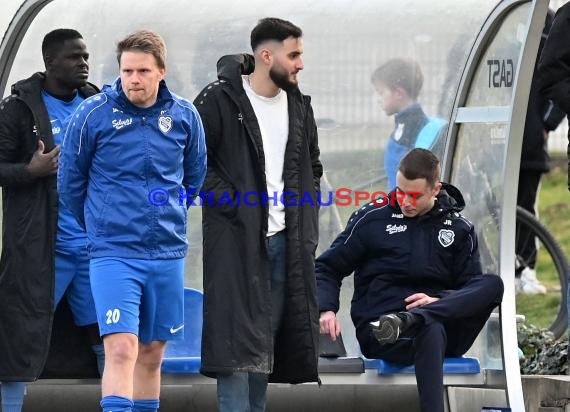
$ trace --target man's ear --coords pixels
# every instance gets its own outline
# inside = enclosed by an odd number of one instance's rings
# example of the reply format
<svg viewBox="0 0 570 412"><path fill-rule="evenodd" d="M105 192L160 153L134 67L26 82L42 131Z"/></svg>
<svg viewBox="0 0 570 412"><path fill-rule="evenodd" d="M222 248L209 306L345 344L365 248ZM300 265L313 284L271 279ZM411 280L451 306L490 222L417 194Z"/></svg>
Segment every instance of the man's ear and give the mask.
<svg viewBox="0 0 570 412"><path fill-rule="evenodd" d="M442 187L442 183L441 182L437 182L434 186L433 191L433 196L436 197L439 193Z"/></svg>
<svg viewBox="0 0 570 412"><path fill-rule="evenodd" d="M271 64L273 56L271 50L266 47L264 47L259 50L259 57L264 64L269 65Z"/></svg>
<svg viewBox="0 0 570 412"><path fill-rule="evenodd" d="M43 56L44 65L46 69L47 71L52 64L53 60L53 59L50 55L46 54L47 55Z"/></svg>
<svg viewBox="0 0 570 412"><path fill-rule="evenodd" d="M399 86L397 86L393 88L393 93L400 99L404 99L408 97L408 94L405 89Z"/></svg>

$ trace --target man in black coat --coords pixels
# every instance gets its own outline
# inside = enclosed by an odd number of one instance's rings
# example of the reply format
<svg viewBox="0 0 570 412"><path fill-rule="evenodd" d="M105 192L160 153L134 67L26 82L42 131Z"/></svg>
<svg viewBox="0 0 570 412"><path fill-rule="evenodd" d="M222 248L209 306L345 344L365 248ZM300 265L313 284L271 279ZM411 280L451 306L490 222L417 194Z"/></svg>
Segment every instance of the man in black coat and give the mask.
<svg viewBox="0 0 570 412"><path fill-rule="evenodd" d="M296 383L317 381L318 339L318 323L314 271L314 258L318 237L318 218L317 195L322 174L315 121L309 98L299 92L297 74L303 67L302 30L290 22L275 18L261 19L250 35L254 55L224 56L218 62L218 81L209 84L194 101L204 123L208 156L208 172L202 189L204 253L204 324L202 340L202 373L218 379L218 400L221 411L264 411L268 378L275 382Z"/></svg>
<svg viewBox="0 0 570 412"><path fill-rule="evenodd" d="M550 99L564 111L566 115L570 114L570 2L557 9L552 25L545 43L542 52L538 66L538 85L545 98ZM568 152L569 161L568 166L568 188L570 191L570 143L569 141Z"/></svg>
<svg viewBox="0 0 570 412"><path fill-rule="evenodd" d="M518 187L517 204L536 216L535 205L542 175L550 171L550 158L548 152L547 140L549 132L556 129L565 116L564 112L540 91L538 83L538 76L534 75L531 85L523 137ZM518 257L516 271L516 289L517 293L529 294L546 293L546 288L537 278L535 269L537 252L535 240L525 227L518 227L517 232L516 252ZM539 47L535 70L538 65L540 55L552 23L554 13L549 9L546 19Z"/></svg>
<svg viewBox="0 0 570 412"><path fill-rule="evenodd" d="M3 221L2 253L0 260L0 378L2 382L2 410L12 412L21 410L25 386L23 382L33 381L39 377L47 361L54 316L54 307L66 291L76 324L83 326L81 334L90 336L90 342L99 357L103 356L89 283L88 264L85 245L81 237L83 232L65 231L74 227L75 220L62 220L62 210L58 210L56 178L58 166L59 146L65 133L66 123L81 100L98 92L95 87L87 83L88 71L88 54L81 34L72 29L58 29L46 34L42 44L42 53L46 69L45 73L38 73L13 85L11 94L0 103L0 183L2 187ZM57 355L66 358L65 363L73 364L72 358L77 355L76 340L65 337L67 347ZM79 377L90 373L89 369L76 372ZM62 325L66 330L70 325Z"/></svg>
<svg viewBox="0 0 570 412"><path fill-rule="evenodd" d="M346 228L333 243L316 261L316 267L321 333L327 333L334 341L340 333L340 324L336 316L339 309L339 295L343 278L354 272L354 294L351 305L351 316L356 329L356 335L363 355L372 359L381 359L401 364L414 364L422 412L443 412L443 360L445 356L460 357L470 348L494 308L501 302L503 291L501 278L494 275L483 275L478 252L477 240L473 225L459 213L465 205L460 191L449 184L440 183L440 162L433 153L425 149L415 148L400 161L396 178L397 188L388 195L388 199L372 202L353 213Z"/></svg>

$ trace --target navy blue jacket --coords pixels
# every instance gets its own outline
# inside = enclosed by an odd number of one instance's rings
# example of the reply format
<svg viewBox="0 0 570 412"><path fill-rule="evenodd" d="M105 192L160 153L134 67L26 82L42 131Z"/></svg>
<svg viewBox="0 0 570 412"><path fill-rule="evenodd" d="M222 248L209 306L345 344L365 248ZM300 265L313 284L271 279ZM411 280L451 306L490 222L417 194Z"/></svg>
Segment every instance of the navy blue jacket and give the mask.
<svg viewBox="0 0 570 412"><path fill-rule="evenodd" d="M444 184L434 207L422 217L408 218L403 215L397 202L380 206L371 203L353 213L345 230L338 236L329 249L316 260L316 269L319 307L319 311L339 311L339 293L343 278L354 272L354 292L351 308L351 316L357 330L369 322L376 320L382 314L405 310L404 298L414 293L422 292L432 296L444 296L446 291L459 288L471 278L482 274L476 235L472 223L459 213L464 207L463 197L458 189L448 184Z"/></svg>
<svg viewBox="0 0 570 412"><path fill-rule="evenodd" d="M169 259L185 257L187 250L186 227L187 221L186 194L198 194L206 173L206 150L203 126L195 107L192 103L171 93L162 81L156 103L148 108L138 108L129 101L122 90L119 78L113 86L106 86L102 92L84 101L78 108L68 127L62 149L58 179L58 189L62 202L86 228L89 254L92 258L109 256L139 259Z"/></svg>

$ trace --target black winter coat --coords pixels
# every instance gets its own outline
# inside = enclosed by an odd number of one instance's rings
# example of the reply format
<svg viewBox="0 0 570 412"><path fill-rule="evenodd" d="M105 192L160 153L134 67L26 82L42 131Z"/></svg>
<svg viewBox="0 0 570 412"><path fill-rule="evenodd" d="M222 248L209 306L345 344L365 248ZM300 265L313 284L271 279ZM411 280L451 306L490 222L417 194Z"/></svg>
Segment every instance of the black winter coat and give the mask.
<svg viewBox="0 0 570 412"><path fill-rule="evenodd" d="M537 55L538 55L532 80L530 89L523 139L521 158L520 170L526 172L545 173L550 170L550 157L548 151L547 140L545 139L544 132L549 132L556 129L565 116L564 112L541 92L538 83L538 76L536 74L540 56L546 39L551 27L554 13L549 10L546 19Z"/></svg>
<svg viewBox="0 0 570 412"><path fill-rule="evenodd" d="M543 94L557 105L568 115L570 114L570 7L570 3L568 3L558 9L553 22L547 39L544 45L538 67L538 81L539 87ZM570 191L570 143L569 141L568 152L569 163L568 166L568 186Z"/></svg>
<svg viewBox="0 0 570 412"><path fill-rule="evenodd" d="M2 250L0 261L0 381L32 381L38 378L47 360L52 332L55 264L54 255L57 225L58 203L56 175L34 179L25 168L37 149L40 136L44 143L46 152L51 151L55 146L48 114L41 95L45 74L37 73L29 78L12 85L12 95L0 102L0 184L2 188L3 221ZM56 354L67 363L74 363L70 360L79 350L73 345L79 340L72 338L59 340L67 346ZM97 92L95 86L89 85L80 90L87 97ZM75 376L90 375L89 370L82 370ZM68 322L63 326L68 330L71 326Z"/></svg>
<svg viewBox="0 0 570 412"><path fill-rule="evenodd" d="M316 261L319 310L339 312L339 293L343 278L354 272L354 293L351 304L351 316L357 332L368 323L387 313L405 311L404 298L418 292L439 297L444 296L448 290L458 289L474 276L482 275L477 239L473 225L459 213L464 207L463 197L457 188L445 183L434 207L422 216L411 218L404 217L397 202L389 202L385 205L369 204L353 213L346 228L333 243Z"/></svg>
<svg viewBox="0 0 570 412"><path fill-rule="evenodd" d="M314 201L285 207L287 235L287 259L288 279L282 324L274 348L271 329L271 302L267 252L265 245L268 222L268 207L261 202L256 207L236 202L237 198L247 192L267 193L264 156L261 133L255 114L242 85L241 75L252 73L254 66L253 55L224 56L218 63L218 81L211 83L199 95L194 102L203 120L208 153L208 171L202 190L215 195L203 204L204 314L204 324L202 340L202 373L212 377L219 373L239 371L271 373L270 380L274 382L295 383L317 381L318 341L318 317L314 268L314 256L318 239L318 209L315 205L322 171L319 155L317 132L309 97L302 95L298 90L288 93L289 133L284 162L284 191L309 195ZM225 202L219 202L223 196L227 197ZM227 202L228 194L233 202Z"/></svg>

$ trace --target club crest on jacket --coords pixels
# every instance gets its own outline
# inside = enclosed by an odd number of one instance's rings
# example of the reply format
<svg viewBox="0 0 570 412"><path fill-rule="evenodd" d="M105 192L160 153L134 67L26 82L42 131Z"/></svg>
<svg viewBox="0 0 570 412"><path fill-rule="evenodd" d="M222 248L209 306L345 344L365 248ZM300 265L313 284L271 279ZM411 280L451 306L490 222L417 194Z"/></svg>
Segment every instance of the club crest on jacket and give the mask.
<svg viewBox="0 0 570 412"><path fill-rule="evenodd" d="M158 125L163 134L165 134L172 129L172 118L169 116L160 116L158 120Z"/></svg>
<svg viewBox="0 0 570 412"><path fill-rule="evenodd" d="M452 230L446 229L440 229L438 237L438 239L440 243L443 247L447 247L451 245L453 243L455 234Z"/></svg>

